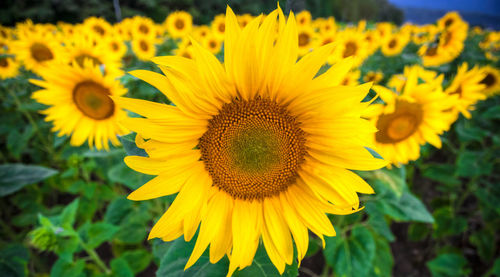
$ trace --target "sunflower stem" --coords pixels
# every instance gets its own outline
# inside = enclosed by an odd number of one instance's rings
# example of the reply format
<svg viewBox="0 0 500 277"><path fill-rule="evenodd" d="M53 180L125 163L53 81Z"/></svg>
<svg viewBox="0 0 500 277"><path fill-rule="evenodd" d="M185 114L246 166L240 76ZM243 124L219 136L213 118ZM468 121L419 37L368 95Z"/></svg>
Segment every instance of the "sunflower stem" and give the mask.
<svg viewBox="0 0 500 277"><path fill-rule="evenodd" d="M104 271L104 273L108 275L111 274L111 271L102 260L94 249L89 248L80 238L80 243L83 249L96 264L99 268Z"/></svg>
<svg viewBox="0 0 500 277"><path fill-rule="evenodd" d="M46 149L47 152L51 157L53 153L52 149L48 143L48 142L42 134L38 125L29 112L26 111L22 108L21 103L19 99L15 93L11 90L7 90L9 93L13 98L18 110L22 112L24 116L25 116L32 126L39 139Z"/></svg>

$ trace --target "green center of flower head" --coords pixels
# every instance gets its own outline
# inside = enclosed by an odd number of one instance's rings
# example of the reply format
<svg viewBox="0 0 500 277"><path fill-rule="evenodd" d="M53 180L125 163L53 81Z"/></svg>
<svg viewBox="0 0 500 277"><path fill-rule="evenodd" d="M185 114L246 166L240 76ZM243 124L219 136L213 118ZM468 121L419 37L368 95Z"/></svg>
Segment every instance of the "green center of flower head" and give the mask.
<svg viewBox="0 0 500 277"><path fill-rule="evenodd" d="M270 100L257 98L252 100L236 100L223 106L217 115L210 120L206 131L200 139L199 146L205 166L212 178L214 185L235 198L247 200L261 199L279 194L296 181L298 171L306 153L305 140L306 135L301 129L297 121L285 108Z"/></svg>
<svg viewBox="0 0 500 277"><path fill-rule="evenodd" d="M247 172L264 172L271 167L279 162L279 153L278 149L279 143L278 138L271 131L263 129L257 127L245 130L236 135L230 143L230 150L233 156L235 166L240 169Z"/></svg>

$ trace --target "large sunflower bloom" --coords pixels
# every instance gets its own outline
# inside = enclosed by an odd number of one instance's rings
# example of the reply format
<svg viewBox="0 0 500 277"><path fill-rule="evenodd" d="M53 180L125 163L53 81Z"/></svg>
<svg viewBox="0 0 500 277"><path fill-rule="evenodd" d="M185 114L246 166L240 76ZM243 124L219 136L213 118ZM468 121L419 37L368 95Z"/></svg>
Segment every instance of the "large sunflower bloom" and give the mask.
<svg viewBox="0 0 500 277"><path fill-rule="evenodd" d="M191 267L210 244L210 262L215 263L228 253L230 262L228 275L251 264L261 238L271 260L280 273L284 272L285 264L292 264L295 240L298 260L303 259L308 247L308 229L320 236L335 236L335 230L325 213L348 214L359 210L358 193L373 193L372 188L351 170L374 170L386 165L386 161L372 157L366 147L371 147L369 140L376 128L360 116L370 103L362 102L372 84L349 87L338 85L352 65L352 59L340 61L320 76L315 76L334 46L330 44L319 48L296 62L299 54L297 28L293 12L287 21L279 8L262 20L260 15L241 30L233 11L228 7L225 21L224 66L213 55L193 40L193 59L169 56L153 58L165 75L143 70L133 71L133 75L153 85L168 97L177 106L173 106L126 98L114 98L118 104L146 118L129 118L123 124L138 134L138 146L146 150L149 157L130 156L125 159L126 164L136 171L157 176L128 196L133 200L145 200L178 193L174 202L152 229L149 238L159 238L169 241L184 235L184 239L191 240L201 224L195 247L185 267Z"/></svg>
<svg viewBox="0 0 500 277"><path fill-rule="evenodd" d="M110 76L103 76L99 67L93 64L91 60L86 59L82 68L75 61L71 65L54 63L46 67L40 74L43 80L29 80L34 84L44 88L33 93L32 97L39 102L50 107L41 112L47 116L45 121L52 121L54 125L52 130L60 135L71 135L70 145L78 146L87 141L91 149L94 145L98 150L109 148L108 144L109 140L114 145L120 145L116 135L125 135L128 131L117 122L126 119L126 112L111 100L110 96L120 96L126 93L126 89L117 81Z"/></svg>

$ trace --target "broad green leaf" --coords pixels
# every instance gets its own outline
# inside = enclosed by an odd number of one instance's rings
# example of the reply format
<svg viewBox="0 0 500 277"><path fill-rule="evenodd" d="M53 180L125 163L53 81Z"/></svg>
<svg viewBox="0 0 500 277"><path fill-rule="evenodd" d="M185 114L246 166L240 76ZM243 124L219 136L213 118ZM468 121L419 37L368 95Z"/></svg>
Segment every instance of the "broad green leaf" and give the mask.
<svg viewBox="0 0 500 277"><path fill-rule="evenodd" d="M61 227L66 228L71 228L74 224L76 216L76 213L78 209L79 203L79 199L77 198L70 204L63 209L60 220Z"/></svg>
<svg viewBox="0 0 500 277"><path fill-rule="evenodd" d="M135 143L135 133L130 133L130 134L123 136L119 136L119 139L128 155L138 156L142 156L147 157L147 153L142 149L137 147Z"/></svg>
<svg viewBox="0 0 500 277"><path fill-rule="evenodd" d="M457 235L465 231L467 227L467 221L464 217L454 214L449 206L445 206L436 210L433 214L435 219L433 236L436 238L442 238L448 236Z"/></svg>
<svg viewBox="0 0 500 277"><path fill-rule="evenodd" d="M424 240L429 234L431 230L429 224L425 224L416 222L415 223L411 223L409 227L408 228L408 238L413 241L417 241Z"/></svg>
<svg viewBox="0 0 500 277"><path fill-rule="evenodd" d="M431 272L433 277L448 277L467 276L469 272L467 268L467 260L463 256L458 254L451 253L449 254L442 254L427 263L427 266Z"/></svg>
<svg viewBox="0 0 500 277"><path fill-rule="evenodd" d="M485 156L488 152L468 151L466 150L459 153L457 160L457 172L459 176L464 177L475 177L483 175L488 175L492 173L493 167L493 163L487 160Z"/></svg>
<svg viewBox="0 0 500 277"><path fill-rule="evenodd" d="M119 227L108 223L102 222L87 224L83 226L79 232L80 232L86 243L87 247L92 249L97 247L104 242L109 241L113 238L115 234L119 229Z"/></svg>
<svg viewBox="0 0 500 277"><path fill-rule="evenodd" d="M470 243L475 246L479 255L484 262L488 262L492 259L496 249L496 245L492 242L496 241L495 237L495 233L493 229L489 228L482 228L484 229L474 232L469 238Z"/></svg>
<svg viewBox="0 0 500 277"><path fill-rule="evenodd" d="M132 212L132 210L133 202L125 198L120 197L111 202L108 206L106 212L104 216L104 221L115 225L119 225L126 216Z"/></svg>
<svg viewBox="0 0 500 277"><path fill-rule="evenodd" d="M456 167L450 164L440 164L430 163L425 165L421 167L422 173L423 176L444 184L454 185L458 185L462 182L455 176Z"/></svg>
<svg viewBox="0 0 500 277"><path fill-rule="evenodd" d="M406 176L405 167L399 168L394 168L390 170L386 168L375 171L374 172L375 177L390 188L394 192L397 197L401 197L401 196L406 189L406 182L405 180Z"/></svg>
<svg viewBox="0 0 500 277"><path fill-rule="evenodd" d="M27 266L29 258L29 254L28 250L19 244L10 244L0 250L0 276L7 276L18 277L27 276Z"/></svg>
<svg viewBox="0 0 500 277"><path fill-rule="evenodd" d="M124 185L133 190L137 189L139 187L144 184L148 181L154 177L139 173L127 167L124 162L120 162L111 168L108 172L108 177L111 182L116 182Z"/></svg>
<svg viewBox="0 0 500 277"><path fill-rule="evenodd" d="M21 189L27 185L36 183L41 181L52 176L58 172L53 169L48 168L41 166L18 164L5 164L0 166L0 196L5 196L13 193Z"/></svg>
<svg viewBox="0 0 500 277"><path fill-rule="evenodd" d="M124 259L132 270L134 274L140 273L141 272L148 267L151 262L152 258L152 254L148 251L140 249L138 250L127 251L119 256Z"/></svg>
<svg viewBox="0 0 500 277"><path fill-rule="evenodd" d="M74 262L69 261L61 259L58 259L51 269L50 276L53 277L59 277L76 276L74 277L84 276L83 272L85 265L85 261L81 259Z"/></svg>
<svg viewBox="0 0 500 277"><path fill-rule="evenodd" d="M370 268L372 268L375 255L376 247L374 238L371 232L365 227L357 225L351 231L349 236L343 237L340 233L340 229L336 237L326 237L326 246L323 252L327 263L333 270L336 276L358 276L360 277L368 275Z"/></svg>
<svg viewBox="0 0 500 277"><path fill-rule="evenodd" d="M394 260L389 243L385 239L381 238L375 238L376 250L376 254L373 263L373 267L370 269L369 276L378 276L383 277L388 276L392 276L392 269L394 265Z"/></svg>
<svg viewBox="0 0 500 277"><path fill-rule="evenodd" d="M119 257L112 260L110 263L112 274L112 276L117 277L133 277L134 273L130 267L127 261L123 257Z"/></svg>

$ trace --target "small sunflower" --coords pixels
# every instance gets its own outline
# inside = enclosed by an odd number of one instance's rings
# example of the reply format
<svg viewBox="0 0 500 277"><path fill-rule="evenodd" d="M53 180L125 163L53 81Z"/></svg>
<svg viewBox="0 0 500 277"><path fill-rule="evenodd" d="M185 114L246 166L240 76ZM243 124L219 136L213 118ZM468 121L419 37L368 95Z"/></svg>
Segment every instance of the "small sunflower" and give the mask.
<svg viewBox="0 0 500 277"><path fill-rule="evenodd" d="M44 34L34 31L30 32L19 32L18 40L12 42L12 49L9 50L16 56L16 60L18 60L24 64L25 68L39 74L48 63L55 61L58 62L64 61L66 58L60 41L53 35L49 33Z"/></svg>
<svg viewBox="0 0 500 277"><path fill-rule="evenodd" d="M20 65L14 58L6 56L2 56L2 54L0 54L0 79L5 79L12 78L16 77L19 73L19 69Z"/></svg>
<svg viewBox="0 0 500 277"><path fill-rule="evenodd" d="M376 30L370 30L366 32L365 31L364 40L366 41L367 49L368 54L372 54L377 50L378 50L382 42L378 31Z"/></svg>
<svg viewBox="0 0 500 277"><path fill-rule="evenodd" d="M485 85L480 82L487 76L483 71L476 67L468 70L468 64L464 63L458 68L457 73L449 86L444 92L450 95L457 95L458 99L456 104L451 111L458 116L458 113L462 113L467 119L471 117L469 110L472 110L474 105L477 101L487 99L483 92ZM455 121L455 117L453 121Z"/></svg>
<svg viewBox="0 0 500 277"><path fill-rule="evenodd" d="M99 37L103 38L110 34L112 31L112 27L105 19L96 17L87 17L83 23L83 26L88 29L87 30L96 35Z"/></svg>
<svg viewBox="0 0 500 277"><path fill-rule="evenodd" d="M203 25L196 27L193 32L194 33L194 37L200 40L211 34L211 30L208 26L204 25Z"/></svg>
<svg viewBox="0 0 500 277"><path fill-rule="evenodd" d="M223 41L225 37L226 25L225 15L221 14L216 16L215 15L214 19L211 24L211 28L214 35L221 41Z"/></svg>
<svg viewBox="0 0 500 277"><path fill-rule="evenodd" d="M250 23L253 18L253 16L249 14L241 14L243 15L238 15L237 17L239 25L243 28L244 27L249 23Z"/></svg>
<svg viewBox="0 0 500 277"><path fill-rule="evenodd" d="M359 69L355 69L347 73L341 80L339 84L345 86L354 86L359 85L359 81L360 79L361 73Z"/></svg>
<svg viewBox="0 0 500 277"><path fill-rule="evenodd" d="M487 95L488 97L500 93L500 70L491 66L487 66L480 68L484 71L485 75L486 76L482 79L480 83L485 85L485 87L483 91L483 93Z"/></svg>
<svg viewBox="0 0 500 277"><path fill-rule="evenodd" d="M303 56L309 52L313 49L314 49L317 41L317 37L316 34L312 28L308 26L309 27L300 27L299 26L298 31L299 55Z"/></svg>
<svg viewBox="0 0 500 277"><path fill-rule="evenodd" d="M166 28L169 34L174 38L181 38L186 36L191 33L193 23L192 22L192 16L188 13L184 11L177 11L168 15L165 21Z"/></svg>
<svg viewBox="0 0 500 277"><path fill-rule="evenodd" d="M395 89L396 92L402 92L403 88L407 81L407 76L409 76L411 71L415 71L417 75L418 79L420 79L424 82L432 84L436 86L440 86L442 84L444 77L443 75L439 75L436 71L426 69L417 65L412 66L405 66L403 74L396 74L391 77L387 84L388 87Z"/></svg>
<svg viewBox="0 0 500 277"><path fill-rule="evenodd" d="M108 46L108 53L115 56L117 60L121 60L124 55L125 55L127 51L127 47L122 38L118 35L112 35L108 37L107 37L103 43Z"/></svg>
<svg viewBox="0 0 500 277"><path fill-rule="evenodd" d="M344 59L348 57L353 57L353 61L355 66L360 66L369 54L368 49L369 49L368 44L364 39L364 37L362 33L352 30L345 30L342 32L337 34L336 46L333 53L330 57L329 62L332 63Z"/></svg>
<svg viewBox="0 0 500 277"><path fill-rule="evenodd" d="M152 39L147 37L137 37L139 38L134 38L131 43L132 49L138 59L144 61L148 61L155 56L156 52L156 47Z"/></svg>
<svg viewBox="0 0 500 277"><path fill-rule="evenodd" d="M366 114L372 121L378 130L373 138L375 144L381 156L395 165L406 164L410 161L418 159L420 154L420 146L427 142L438 148L442 147L439 135L450 128L450 113L448 112L455 104L447 94L443 93L440 85L425 83L419 83L416 69L412 68L409 72L403 91L400 95L382 86L375 86L374 89L386 104L375 104L370 107L370 111Z"/></svg>
<svg viewBox="0 0 500 277"><path fill-rule="evenodd" d="M251 264L261 239L270 259L280 273L293 261L295 242L298 259L303 259L308 247L308 229L321 237L336 235L333 226L325 213L348 214L360 210L357 192L374 193L369 185L350 170L372 170L386 165L385 161L373 157L365 147L376 129L360 116L370 103L361 102L369 91L370 83L353 87L337 85L352 65L352 59L340 61L323 74L316 77L333 45L323 46L298 60L298 46L297 25L291 12L287 21L279 8L268 15L263 21L258 17L241 30L233 11L228 6L226 17L226 33L223 65L211 53L193 40L193 59L169 56L154 58L165 75L143 70L133 71L133 75L155 86L173 102L174 106L127 98L113 98L116 102L145 118L129 118L123 123L138 134L138 146L143 147L150 157L129 156L125 160L128 166L140 172L157 176L127 197L133 200L145 200L177 193L176 199L152 229L149 238L159 238L169 241L184 235L184 239L191 240L200 225L195 246L185 268L192 266L209 246L210 262L215 263L227 254L230 260L228 275Z"/></svg>
<svg viewBox="0 0 500 277"><path fill-rule="evenodd" d="M296 17L297 25L301 27L310 27L312 21L312 17L310 12L306 10L303 10L298 13L297 13Z"/></svg>
<svg viewBox="0 0 500 277"><path fill-rule="evenodd" d="M173 51L174 55L182 57L189 59L192 59L193 57L193 46L189 45L189 46L180 47L174 50Z"/></svg>
<svg viewBox="0 0 500 277"><path fill-rule="evenodd" d="M212 53L215 54L219 53L221 51L222 43L212 34L210 34L206 36L201 40L201 44Z"/></svg>
<svg viewBox="0 0 500 277"><path fill-rule="evenodd" d="M316 25L316 26L321 34L323 35L328 34L335 34L337 30L337 26L334 17L329 17L321 21L319 21Z"/></svg>
<svg viewBox="0 0 500 277"><path fill-rule="evenodd" d="M388 38L382 45L381 49L382 53L386 56L395 56L400 54L403 50L407 44L409 40L409 38L406 34L402 33L398 33L400 34L394 34L388 37Z"/></svg>
<svg viewBox="0 0 500 277"><path fill-rule="evenodd" d="M442 17L437 21L437 24L438 28L442 29L442 30L455 27L457 25L459 25L465 23L461 17L460 16L458 12L454 11L450 12L449 12Z"/></svg>
<svg viewBox="0 0 500 277"><path fill-rule="evenodd" d="M90 148L109 149L108 141L115 145L120 145L116 135L125 135L128 131L118 123L127 117L126 112L121 109L119 105L113 102L110 96L120 96L125 94L126 90L120 83L109 76L103 76L100 68L94 65L90 60L86 60L82 68L75 61L72 65L52 63L39 74L44 80L29 80L34 84L44 88L33 93L32 98L49 107L40 113L46 114L45 121L52 121L54 125L52 130L60 135L71 135L70 145L78 146L87 141Z"/></svg>
<svg viewBox="0 0 500 277"><path fill-rule="evenodd" d="M156 26L154 22L149 18L140 16L136 16L133 21L132 34L133 38L144 37L156 37Z"/></svg>
<svg viewBox="0 0 500 277"><path fill-rule="evenodd" d="M383 72L379 71L370 71L366 73L363 78L363 81L368 82L373 82L373 84L378 84L384 77L384 76Z"/></svg>

